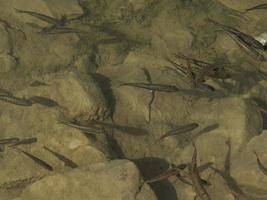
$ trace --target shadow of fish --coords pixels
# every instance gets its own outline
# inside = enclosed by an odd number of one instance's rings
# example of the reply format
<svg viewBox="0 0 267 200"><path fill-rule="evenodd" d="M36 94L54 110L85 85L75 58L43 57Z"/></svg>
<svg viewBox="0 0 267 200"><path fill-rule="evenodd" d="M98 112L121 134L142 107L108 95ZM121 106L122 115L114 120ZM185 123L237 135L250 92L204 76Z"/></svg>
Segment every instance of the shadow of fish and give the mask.
<svg viewBox="0 0 267 200"><path fill-rule="evenodd" d="M45 97L39 96L32 96L34 97L30 97L29 99L33 104L37 104L36 103L44 106L51 107L59 106L59 104L55 101L51 99Z"/></svg>
<svg viewBox="0 0 267 200"><path fill-rule="evenodd" d="M77 168L78 166L77 164L68 158L64 156L63 155L56 152L52 150L45 146L43 148L55 156L60 160L65 163L64 164L64 165L72 168Z"/></svg>
<svg viewBox="0 0 267 200"><path fill-rule="evenodd" d="M62 26L67 22L67 18L64 16L60 19L55 18L50 16L32 11L26 11L14 8L17 13L21 13L29 15L51 24L58 26Z"/></svg>
<svg viewBox="0 0 267 200"><path fill-rule="evenodd" d="M37 138L26 138L28 139L24 139L20 141L18 141L15 143L9 146L12 147L20 145L31 144L37 142Z"/></svg>
<svg viewBox="0 0 267 200"><path fill-rule="evenodd" d="M0 145L7 144L13 144L19 141L20 139L16 137L12 138L2 139L0 139Z"/></svg>
<svg viewBox="0 0 267 200"><path fill-rule="evenodd" d="M18 148L15 148L30 158L39 165L46 169L50 171L53 171L53 167L44 161L37 157L29 153Z"/></svg>

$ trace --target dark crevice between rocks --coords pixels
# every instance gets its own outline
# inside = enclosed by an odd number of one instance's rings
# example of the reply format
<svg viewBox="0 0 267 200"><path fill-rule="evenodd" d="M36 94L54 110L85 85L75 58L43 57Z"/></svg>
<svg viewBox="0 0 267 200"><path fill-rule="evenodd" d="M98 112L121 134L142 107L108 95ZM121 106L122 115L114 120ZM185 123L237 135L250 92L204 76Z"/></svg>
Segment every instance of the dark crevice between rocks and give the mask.
<svg viewBox="0 0 267 200"><path fill-rule="evenodd" d="M160 158L152 157L143 157L145 158L135 159L130 160L133 161L136 165L140 171L144 179L144 180L148 180L162 173L168 169L169 167L169 163L165 160ZM156 182L152 183L149 183L149 184L151 188L154 192L157 197L158 200L178 200L177 194L174 186L167 180L163 180L161 181Z"/></svg>
<svg viewBox="0 0 267 200"><path fill-rule="evenodd" d="M110 115L113 122L113 115L115 111L116 100L111 88L111 80L107 77L101 74L95 72L94 77L101 87L100 87L102 91L103 95L104 95L108 102L108 106L110 107Z"/></svg>
<svg viewBox="0 0 267 200"><path fill-rule="evenodd" d="M257 105L265 111L266 111L266 112L261 111L263 122L263 130L266 130L267 128L267 103L263 100L258 98L252 98L253 101L256 102Z"/></svg>

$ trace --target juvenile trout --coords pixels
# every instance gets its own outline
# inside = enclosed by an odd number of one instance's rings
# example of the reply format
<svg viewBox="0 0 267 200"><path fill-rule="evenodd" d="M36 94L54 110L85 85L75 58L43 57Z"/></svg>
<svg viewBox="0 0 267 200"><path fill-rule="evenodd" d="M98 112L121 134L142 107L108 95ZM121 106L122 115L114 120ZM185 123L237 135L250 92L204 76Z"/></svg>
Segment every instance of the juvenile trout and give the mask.
<svg viewBox="0 0 267 200"><path fill-rule="evenodd" d="M176 92L180 90L175 86L173 85L158 84L142 83L121 83L120 87L121 86L130 86L134 87L141 88L154 91L171 92Z"/></svg>
<svg viewBox="0 0 267 200"><path fill-rule="evenodd" d="M167 137L181 134L192 131L193 130L195 129L200 125L196 123L191 123L186 125L185 125L172 130L166 133L157 140L158 141L159 141Z"/></svg>
<svg viewBox="0 0 267 200"><path fill-rule="evenodd" d="M194 148L194 152L193 154L191 163L189 169L190 175L192 180L192 184L193 188L196 193L196 197L197 197L202 200L211 200L211 199L208 193L204 187L202 183L202 181L198 171L197 164L197 150L195 144L193 144Z"/></svg>
<svg viewBox="0 0 267 200"><path fill-rule="evenodd" d="M64 156L54 151L53 151L47 147L45 145L43 148L48 151L55 156L60 160L64 162L64 165L72 168L77 168L78 166L76 163Z"/></svg>

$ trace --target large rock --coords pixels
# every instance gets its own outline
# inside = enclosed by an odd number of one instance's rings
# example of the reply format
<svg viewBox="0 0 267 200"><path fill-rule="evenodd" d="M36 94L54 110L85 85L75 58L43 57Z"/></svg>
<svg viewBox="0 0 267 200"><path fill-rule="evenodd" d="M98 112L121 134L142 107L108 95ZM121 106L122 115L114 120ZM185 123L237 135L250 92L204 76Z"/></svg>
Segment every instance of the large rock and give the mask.
<svg viewBox="0 0 267 200"><path fill-rule="evenodd" d="M15 51L17 55L20 59L20 64L29 70L33 71L35 70L42 73L53 72L57 71L60 69L73 63L78 51L76 48L79 41L79 38L74 34L53 35L49 35L32 32L27 34L27 40L20 43L16 46Z"/></svg>
<svg viewBox="0 0 267 200"><path fill-rule="evenodd" d="M94 78L90 75L80 73L75 70L67 70L56 73L54 73L43 76L39 76L39 81L43 82L49 86L35 87L30 87L26 89L19 94L22 96L28 97L35 96L41 96L49 98L56 101L60 106L63 110L64 114L67 118L74 119L74 118L81 121L89 121L93 119L98 120L102 120L108 117L110 112L107 102L98 84Z"/></svg>
<svg viewBox="0 0 267 200"><path fill-rule="evenodd" d="M151 192L148 188L139 190L141 183L139 172L133 163L125 160L115 161L107 163L101 163L93 165L86 169L78 169L67 173L48 176L26 188L21 195L21 200L39 200L46 199L55 200L59 199L72 200L102 200L106 199L115 200L119 200L130 199L128 200L142 199L141 196L147 196L146 200L155 200L156 198L152 191Z"/></svg>
<svg viewBox="0 0 267 200"><path fill-rule="evenodd" d="M267 198L267 191L265 186L267 183L267 179L266 175L261 171L260 167L257 162L257 158L254 152L256 152L260 161L265 168L267 165L267 156L266 151L267 133L265 129L259 136L253 138L249 143L243 150L239 155L233 158L233 162L231 164L231 169L232 175L241 187L247 194L256 198L256 197Z"/></svg>

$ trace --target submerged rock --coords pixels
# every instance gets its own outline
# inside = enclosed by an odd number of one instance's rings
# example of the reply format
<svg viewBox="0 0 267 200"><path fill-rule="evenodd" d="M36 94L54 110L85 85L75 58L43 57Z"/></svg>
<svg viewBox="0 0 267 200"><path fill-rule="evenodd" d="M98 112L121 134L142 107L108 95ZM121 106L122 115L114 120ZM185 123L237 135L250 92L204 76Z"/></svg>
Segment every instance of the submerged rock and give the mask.
<svg viewBox="0 0 267 200"><path fill-rule="evenodd" d="M40 87L30 87L21 92L21 94L27 97L36 96L42 96L53 100L57 102L62 109L64 116L70 119L75 119L79 121L101 120L102 120L108 117L110 112L107 102L98 84L94 78L89 74L80 73L75 70L67 70L56 73L49 74L44 76L40 77L41 82L45 82L48 86Z"/></svg>
<svg viewBox="0 0 267 200"><path fill-rule="evenodd" d="M156 198L152 191L147 188L139 190L141 183L140 175L134 164L125 160L115 161L93 165L86 169L77 169L67 173L48 176L26 188L21 195L21 200L40 200L44 199L57 200L57 199L74 200L78 199L81 200L102 200L106 199L115 200L122 200L126 199L133 200L137 198L141 200L141 196L147 196L146 200L156 200Z"/></svg>

